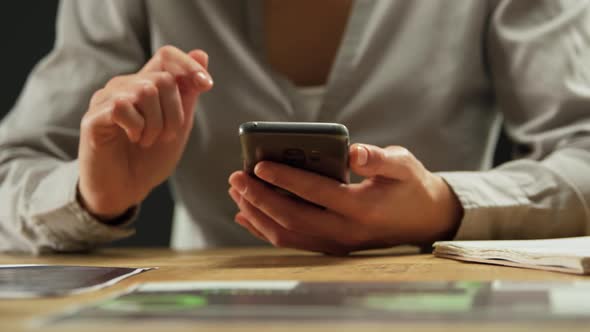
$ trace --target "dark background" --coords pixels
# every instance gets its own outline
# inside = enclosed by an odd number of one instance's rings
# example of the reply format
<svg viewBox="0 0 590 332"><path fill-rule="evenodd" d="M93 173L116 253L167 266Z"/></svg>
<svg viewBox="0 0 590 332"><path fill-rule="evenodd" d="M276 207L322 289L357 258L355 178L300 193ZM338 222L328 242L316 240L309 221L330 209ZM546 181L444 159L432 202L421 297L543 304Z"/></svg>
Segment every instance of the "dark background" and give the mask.
<svg viewBox="0 0 590 332"><path fill-rule="evenodd" d="M3 66L3 71L0 98L0 119L4 116L12 107L32 67L46 54L50 51L53 44L55 28L55 22L58 0L20 0L8 2L0 13L0 38L3 47L0 53L0 62ZM113 246L168 246L171 232L172 202L167 185L164 184L155 190L143 204L137 227L137 234L130 238L116 242ZM496 164L506 160L509 156L509 145L506 138L502 136L496 156Z"/></svg>

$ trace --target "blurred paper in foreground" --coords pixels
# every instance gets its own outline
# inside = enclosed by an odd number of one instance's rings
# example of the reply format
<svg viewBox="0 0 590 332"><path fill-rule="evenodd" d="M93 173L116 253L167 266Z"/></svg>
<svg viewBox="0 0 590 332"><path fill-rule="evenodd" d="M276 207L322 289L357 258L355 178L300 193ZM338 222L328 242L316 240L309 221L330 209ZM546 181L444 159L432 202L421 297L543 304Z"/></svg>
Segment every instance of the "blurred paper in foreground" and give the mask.
<svg viewBox="0 0 590 332"><path fill-rule="evenodd" d="M19 298L29 298L55 296L67 295L100 289L114 284L130 276L149 270L151 268L133 268L111 267L81 266L35 265L0 265L0 299Z"/></svg>
<svg viewBox="0 0 590 332"><path fill-rule="evenodd" d="M590 321L590 306L587 300L590 293L590 281L568 282L520 282L504 281L482 282L478 281L388 282L315 282L293 281L244 281L231 281L159 282L140 284L130 288L127 292L88 305L84 305L38 321L36 326L59 325L76 326L82 329L85 324L114 324L119 327L125 323L135 326L147 323L213 323L215 327L222 323L258 322L264 324L275 322L337 322L345 324L353 322L430 324L434 323L489 322L569 322L586 326Z"/></svg>

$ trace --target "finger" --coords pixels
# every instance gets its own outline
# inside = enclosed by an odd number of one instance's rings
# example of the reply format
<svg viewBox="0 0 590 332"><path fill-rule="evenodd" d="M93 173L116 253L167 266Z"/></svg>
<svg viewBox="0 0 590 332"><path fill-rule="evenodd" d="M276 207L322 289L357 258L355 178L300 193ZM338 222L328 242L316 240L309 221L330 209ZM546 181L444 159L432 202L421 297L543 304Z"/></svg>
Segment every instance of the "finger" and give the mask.
<svg viewBox="0 0 590 332"><path fill-rule="evenodd" d="M151 97L151 94L155 94L157 99L152 98L148 101L142 101L153 106L148 108L157 113L162 122L162 126L160 129L160 136L165 142L170 141L176 137L177 133L181 131L185 120L181 98L177 85L173 76L166 72L155 72L151 73L143 73L138 75L138 79L129 84L135 84L137 88L141 91L141 89L155 90L155 92L145 94Z"/></svg>
<svg viewBox="0 0 590 332"><path fill-rule="evenodd" d="M251 226L255 233L259 235L275 246L280 247L286 246L285 239L289 231L277 224L259 210L255 208L245 200L244 201L236 191L230 194L236 203L237 203L240 210L239 214L242 220L246 220L246 223Z"/></svg>
<svg viewBox="0 0 590 332"><path fill-rule="evenodd" d="M159 94L159 101L163 122L162 137L164 141L169 141L179 136L186 121L185 114L183 109L181 96L177 85L173 77L168 72L161 72L150 75L153 77L152 80L157 87Z"/></svg>
<svg viewBox="0 0 590 332"><path fill-rule="evenodd" d="M282 188L306 200L340 213L347 215L352 215L360 209L360 205L361 199L358 185L349 185L341 183L333 179L311 172L281 164L266 161L262 161L257 164L254 171L259 178L278 187Z"/></svg>
<svg viewBox="0 0 590 332"><path fill-rule="evenodd" d="M267 242L270 242L253 226L252 226L250 222L245 217L242 212L238 212L234 218L235 222L245 228L251 233L258 238ZM228 191L228 193L232 199L236 204L239 209L239 204L242 199L239 194L235 189L231 188Z"/></svg>
<svg viewBox="0 0 590 332"><path fill-rule="evenodd" d="M140 115L138 110L134 108L130 101L123 99L118 99L113 102L113 105L111 115L113 123L114 123L124 130L130 141L136 143L140 141L145 124L144 118Z"/></svg>
<svg viewBox="0 0 590 332"><path fill-rule="evenodd" d="M80 127L82 135L86 136L90 145L94 148L98 147L104 143L105 139L110 139L113 127L122 130L126 135L130 141L135 143L139 141L143 128L143 119L135 109L131 106L131 102L127 99L123 97L119 97L96 107L96 111L88 112L83 116Z"/></svg>
<svg viewBox="0 0 590 332"><path fill-rule="evenodd" d="M140 72L149 72L166 71L172 74L176 79L183 79L187 82L190 82L193 88L201 92L209 90L213 85L213 81L206 69L201 64L186 53L175 47L171 46L164 46L158 50L156 54L144 67Z"/></svg>
<svg viewBox="0 0 590 332"><path fill-rule="evenodd" d="M135 106L136 106L143 116L145 124L141 139L139 143L143 147L150 147L156 142L164 127L164 121L160 104L159 92L156 86L151 82L146 82L142 84L138 93L138 99Z"/></svg>
<svg viewBox="0 0 590 332"><path fill-rule="evenodd" d="M177 84L172 74L165 72L150 72L122 78L117 80L113 79L111 85L103 92L97 92L95 97L98 101L102 95L111 94L113 90L119 95L129 95L131 100L145 118L146 125L141 141L141 145L145 147L151 146L160 136L165 141L171 141L182 129L185 117Z"/></svg>
<svg viewBox="0 0 590 332"><path fill-rule="evenodd" d="M415 177L418 171L423 168L422 164L405 148L398 146L391 146L384 149L372 145L362 144L353 144L350 148L350 165L352 170L359 175L366 177L382 177L390 179L403 181Z"/></svg>
<svg viewBox="0 0 590 332"><path fill-rule="evenodd" d="M258 231L248 220L243 214L239 213L238 213L235 218L236 223L245 228L253 235L257 238L266 242L270 242L265 238L263 234Z"/></svg>
<svg viewBox="0 0 590 332"><path fill-rule="evenodd" d="M283 194L277 192L264 183L255 179L240 170L230 176L230 183L234 189L238 191L242 197L255 207L271 218L286 229L311 236L316 236L333 240L345 244L356 244L364 234L364 230L351 232L354 225L350 222L346 221L343 217L330 211L321 209L310 204L296 200Z"/></svg>
<svg viewBox="0 0 590 332"><path fill-rule="evenodd" d="M270 243L277 247L298 249L319 252L335 254L340 254L350 251L339 245L334 245L331 241L321 239L317 237L301 234L287 229L283 227L268 216L241 197L239 193L232 187L230 194L241 210L241 215Z"/></svg>
<svg viewBox="0 0 590 332"><path fill-rule="evenodd" d="M207 53L202 50L194 50L190 52L189 51L189 56L190 56L194 59L201 64L202 67L208 70L209 62L209 57Z"/></svg>
<svg viewBox="0 0 590 332"><path fill-rule="evenodd" d="M185 118L189 119L188 126L192 126L194 107L198 100L199 94L194 94L192 95L188 95L184 97L183 103L183 107L185 111ZM188 53L194 59L201 64L202 67L208 70L209 62L209 58L208 54L201 50L194 50Z"/></svg>
<svg viewBox="0 0 590 332"><path fill-rule="evenodd" d="M107 90L108 89L103 88L98 90L92 95L89 105L92 106L98 105L102 104L110 98L110 96Z"/></svg>

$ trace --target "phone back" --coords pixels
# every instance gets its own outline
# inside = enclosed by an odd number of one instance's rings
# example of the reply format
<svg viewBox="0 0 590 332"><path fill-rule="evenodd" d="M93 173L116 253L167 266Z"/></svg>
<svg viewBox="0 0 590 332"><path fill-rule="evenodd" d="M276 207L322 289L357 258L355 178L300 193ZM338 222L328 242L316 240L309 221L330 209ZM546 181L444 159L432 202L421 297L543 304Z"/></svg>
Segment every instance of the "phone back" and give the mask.
<svg viewBox="0 0 590 332"><path fill-rule="evenodd" d="M250 122L240 125L240 137L245 171L254 175L254 167L258 162L263 160L277 162L286 164L323 175L345 183L349 183L348 158L348 150L349 140L348 131L344 125L329 123L265 122Z"/></svg>

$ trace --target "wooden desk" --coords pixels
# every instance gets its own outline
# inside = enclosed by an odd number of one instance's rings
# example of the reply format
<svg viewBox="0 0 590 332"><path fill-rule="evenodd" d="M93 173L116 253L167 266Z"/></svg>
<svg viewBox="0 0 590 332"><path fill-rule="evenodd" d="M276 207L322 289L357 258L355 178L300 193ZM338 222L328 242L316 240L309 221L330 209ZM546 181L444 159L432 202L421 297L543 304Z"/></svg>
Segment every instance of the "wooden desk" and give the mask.
<svg viewBox="0 0 590 332"><path fill-rule="evenodd" d="M31 318L58 311L71 306L91 302L111 295L139 282L186 280L231 280L240 279L263 280L350 281L429 281L452 280L590 280L585 277L557 273L487 265L463 263L450 260L436 258L431 255L421 255L409 248L361 253L350 257L331 257L295 251L264 248L243 248L189 252L175 252L168 249L105 249L90 254L56 255L36 257L0 255L0 264L54 264L145 267L156 267L160 268L125 280L112 287L96 292L67 297L29 300L0 300L0 331L15 331L24 330ZM375 330L390 331L400 326L342 326L326 325L320 326L304 325L295 327L291 326L264 326L265 330L291 331L300 329L313 330L365 331L369 327ZM475 327L479 330L528 330L533 329L537 331L569 329L573 331L590 330L582 326L510 326L500 325ZM422 326L418 329L408 326L398 330L456 331L460 330L471 331L475 326ZM145 326L125 327L125 331L134 330L145 332L150 330L163 331L162 325ZM166 326L167 332L196 330L195 326L178 325ZM223 330L259 330L260 327L233 326L223 326ZM85 326L83 332L104 331L106 326ZM216 331L221 326L215 326ZM61 328L55 331L65 331Z"/></svg>

